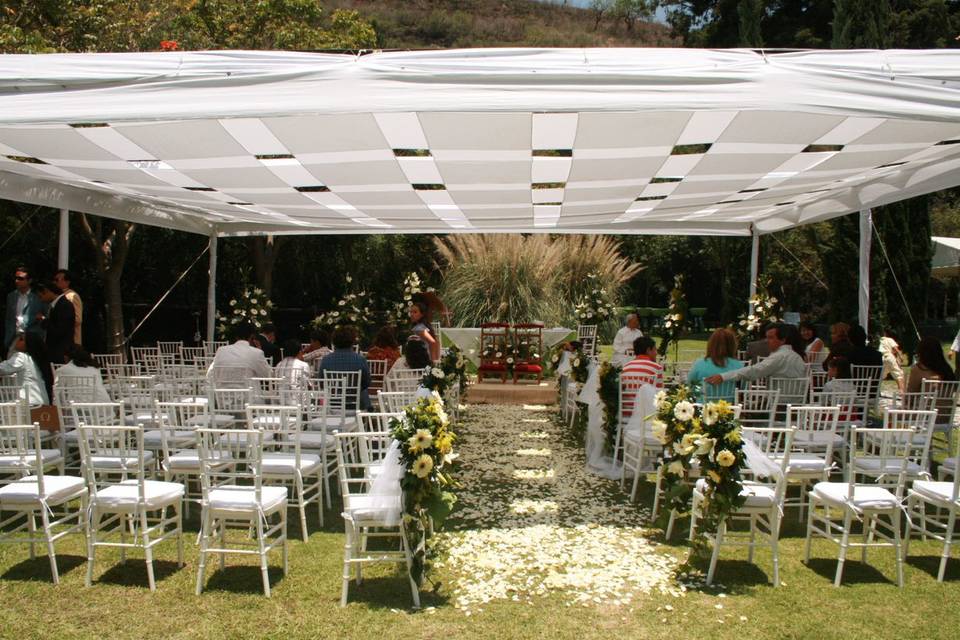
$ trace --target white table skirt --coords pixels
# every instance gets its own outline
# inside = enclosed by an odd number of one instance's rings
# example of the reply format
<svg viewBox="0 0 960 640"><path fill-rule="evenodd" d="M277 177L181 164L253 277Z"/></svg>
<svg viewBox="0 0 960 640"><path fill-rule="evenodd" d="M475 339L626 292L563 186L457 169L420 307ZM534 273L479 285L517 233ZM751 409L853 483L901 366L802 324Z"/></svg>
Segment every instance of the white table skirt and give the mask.
<svg viewBox="0 0 960 640"><path fill-rule="evenodd" d="M447 338L459 348L468 359L476 365L479 364L479 341L481 332L480 328L445 328L441 328L441 334ZM576 331L566 328L545 328L542 333L544 349L552 347L575 335Z"/></svg>

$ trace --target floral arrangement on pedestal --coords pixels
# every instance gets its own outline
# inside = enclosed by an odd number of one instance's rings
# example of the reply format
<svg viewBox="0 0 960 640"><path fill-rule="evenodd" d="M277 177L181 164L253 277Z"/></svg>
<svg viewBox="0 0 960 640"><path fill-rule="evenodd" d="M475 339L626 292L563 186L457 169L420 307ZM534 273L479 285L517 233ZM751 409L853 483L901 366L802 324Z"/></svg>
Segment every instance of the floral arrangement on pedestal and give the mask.
<svg viewBox="0 0 960 640"><path fill-rule="evenodd" d="M440 367L449 379L452 375L453 380L460 389L460 394L467 390L467 360L456 345L451 345L440 358Z"/></svg>
<svg viewBox="0 0 960 640"><path fill-rule="evenodd" d="M350 291L335 303L331 310L321 313L311 321L311 326L316 329L327 329L350 325L360 328L370 325L373 321L373 313L369 295L364 289L358 292ZM345 278L348 287L352 287L353 279L348 273Z"/></svg>
<svg viewBox="0 0 960 640"><path fill-rule="evenodd" d="M411 574L416 583L421 584L429 563L430 549L429 539L435 530L439 530L455 504L456 496L450 491L457 486L451 474L453 463L457 456L452 451L456 438L439 394L434 391L430 398L422 398L415 404L405 409L403 417L391 420L392 435L400 444L399 448L401 463L406 469L402 481L404 520L409 544L414 557Z"/></svg>
<svg viewBox="0 0 960 640"><path fill-rule="evenodd" d="M614 365L609 362L604 362L601 366L599 373L599 383L598 394L603 406L603 426L605 433L605 449L608 453L612 453L615 447L615 442L620 410L619 403L621 367Z"/></svg>
<svg viewBox="0 0 960 640"><path fill-rule="evenodd" d="M580 297L574 305L574 316L579 324L588 325L599 325L614 316L616 307L608 290L602 283L598 274L590 272L587 276L587 286L588 292Z"/></svg>
<svg viewBox="0 0 960 640"><path fill-rule="evenodd" d="M764 326L781 320L780 305L779 300L770 294L771 280L769 276L760 276L758 280L757 293L748 301L752 309L751 313L741 315L737 326L738 338L742 340L755 338Z"/></svg>
<svg viewBox="0 0 960 640"><path fill-rule="evenodd" d="M652 424L652 434L665 446L660 461L664 499L664 516L672 509L684 514L690 510L692 488L690 481L691 467L696 466L700 477L705 481L705 500L702 505L700 532L716 532L718 526L729 514L743 504L741 474L745 461L743 450L741 426L731 406L725 401L710 402L700 407L695 404L695 397L688 387L680 386L671 391L661 391L656 395L657 412Z"/></svg>
<svg viewBox="0 0 960 640"><path fill-rule="evenodd" d="M661 356L665 356L671 342L678 350L680 339L689 332L690 328L689 308L684 289L684 278L682 274L677 274L674 278L674 286L669 295L668 304L668 311L662 321L662 337L657 351Z"/></svg>
<svg viewBox="0 0 960 640"><path fill-rule="evenodd" d="M251 324L258 330L269 321L270 314L274 306L272 302L266 298L262 289L246 287L240 297L230 300L227 314L217 314L218 326L218 333L223 337L227 337L231 328L243 322L247 322Z"/></svg>
<svg viewBox="0 0 960 640"><path fill-rule="evenodd" d="M423 288L423 284L419 275L415 272L411 272L405 278L403 284L403 292L402 301L394 302L392 306L388 305L384 314L387 322L398 326L406 321L408 310L413 301L415 295L424 292L432 292L436 290L432 287Z"/></svg>

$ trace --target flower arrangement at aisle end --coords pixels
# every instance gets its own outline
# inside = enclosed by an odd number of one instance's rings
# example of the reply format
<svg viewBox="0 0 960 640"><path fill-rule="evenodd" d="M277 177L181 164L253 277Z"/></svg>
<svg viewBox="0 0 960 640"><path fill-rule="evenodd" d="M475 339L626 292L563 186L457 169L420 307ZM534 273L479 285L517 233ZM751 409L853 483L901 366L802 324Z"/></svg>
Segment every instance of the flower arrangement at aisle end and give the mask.
<svg viewBox="0 0 960 640"><path fill-rule="evenodd" d="M780 304L778 299L770 294L771 280L769 276L762 276L758 278L757 293L748 301L753 310L748 314L741 315L737 327L738 339L752 339L756 337L761 329L768 324L780 321Z"/></svg>
<svg viewBox="0 0 960 640"><path fill-rule="evenodd" d="M677 274L674 279L674 286L669 295L667 314L663 317L663 328L661 340L657 351L662 357L666 354L671 342L678 350L680 339L689 332L690 326L688 304L684 289L684 278L682 274Z"/></svg>
<svg viewBox="0 0 960 640"><path fill-rule="evenodd" d="M258 331L268 321L274 305L264 294L263 289L246 287L240 297L229 300L229 310L226 315L217 313L218 331L222 337L229 337L230 330L235 326L243 322L251 323Z"/></svg>
<svg viewBox="0 0 960 640"><path fill-rule="evenodd" d="M466 390L467 382L467 360L464 358L460 349L454 345L448 347L442 356L439 365L446 377L458 385L461 394Z"/></svg>
<svg viewBox="0 0 960 640"><path fill-rule="evenodd" d="M665 506L660 515L666 518L672 508L681 514L689 512L693 488L689 483L691 468L695 460L699 475L705 482L705 499L701 507L699 530L701 534L716 532L719 525L729 514L743 504L741 474L745 459L743 451L741 426L731 405L724 401L711 402L701 406L696 405L690 388L681 385L672 391L659 391L656 398L657 413L652 423L652 434L665 446L660 460Z"/></svg>
<svg viewBox="0 0 960 640"><path fill-rule="evenodd" d="M588 273L587 278L587 285L588 293L583 294L576 302L574 308L574 314L578 324L591 325L598 325L606 321L614 316L616 308L609 292L602 284L597 273Z"/></svg>
<svg viewBox="0 0 960 640"><path fill-rule="evenodd" d="M414 559L411 575L420 585L429 566L430 554L429 539L434 531L439 530L456 502L456 496L450 491L458 485L451 474L456 456L452 450L456 438L439 394L435 390L429 398L420 398L417 403L406 408L402 417L391 420L391 435L400 443L399 452L405 473L401 481L405 527Z"/></svg>
<svg viewBox="0 0 960 640"><path fill-rule="evenodd" d="M373 321L373 314L369 296L365 290L357 292L350 291L337 301L332 309L320 314L311 321L311 326L315 329L329 329L349 325L360 327L369 326ZM345 280L348 288L352 288L353 278L347 273Z"/></svg>
<svg viewBox="0 0 960 640"><path fill-rule="evenodd" d="M589 369L590 359L581 348L572 353L570 357L571 370L570 375L575 382L582 384L586 382L589 375Z"/></svg>

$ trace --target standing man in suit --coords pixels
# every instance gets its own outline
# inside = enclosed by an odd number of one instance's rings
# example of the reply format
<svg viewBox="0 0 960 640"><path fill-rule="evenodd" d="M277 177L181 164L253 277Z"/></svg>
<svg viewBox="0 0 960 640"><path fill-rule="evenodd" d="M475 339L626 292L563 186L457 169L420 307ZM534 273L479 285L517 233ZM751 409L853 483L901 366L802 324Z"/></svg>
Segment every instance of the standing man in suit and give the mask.
<svg viewBox="0 0 960 640"><path fill-rule="evenodd" d="M75 311L75 319L73 343L78 345L82 345L82 332L83 304L81 299L77 292L72 289L72 277L69 271L65 269L60 269L53 275L53 283L73 306Z"/></svg>
<svg viewBox="0 0 960 640"><path fill-rule="evenodd" d="M53 284L41 283L38 290L41 301L48 304L48 310L46 314L40 313L36 316L46 331L46 344L51 364L64 364L66 360L66 354L73 344L75 327L75 308L60 291Z"/></svg>
<svg viewBox="0 0 960 640"><path fill-rule="evenodd" d="M43 304L37 295L31 290L32 280L31 272L26 267L20 266L15 269L14 276L15 289L9 293L6 299L6 311L4 333L4 357L11 355L15 341L16 336L21 333L31 332L42 334L42 329L35 316L43 310Z"/></svg>

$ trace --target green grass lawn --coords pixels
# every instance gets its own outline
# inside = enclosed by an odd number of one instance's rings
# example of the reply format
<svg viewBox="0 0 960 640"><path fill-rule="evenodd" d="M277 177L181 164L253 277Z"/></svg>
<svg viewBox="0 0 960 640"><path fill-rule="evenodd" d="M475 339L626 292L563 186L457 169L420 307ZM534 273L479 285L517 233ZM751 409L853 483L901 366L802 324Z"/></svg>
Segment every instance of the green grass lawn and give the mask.
<svg viewBox="0 0 960 640"><path fill-rule="evenodd" d="M865 566L856 554L848 561L842 588L831 587L837 547L817 541L810 566L802 563L804 528L789 509L781 544L781 588L769 587L770 553L760 549L753 564L746 563L746 550L723 549L715 589L689 590L684 597L646 595L624 607L608 604L572 605L560 594L534 598L532 602L493 601L467 615L450 601L457 576L440 571L433 576L440 584L423 592L423 611L411 611L407 583L393 566L375 566L367 570L364 584L352 587L347 608L338 607L343 536L336 505L322 530L315 529L316 512L311 510L309 543L300 542L296 518L290 518L290 572L284 579L277 554L272 561L273 598L263 598L255 560L228 556L226 570L208 567L206 591L199 597L194 595L197 561L195 541L196 515L188 521L187 566L177 569L174 543L164 543L157 551L158 592L148 592L142 555L131 554L121 566L116 552L99 551L94 586L84 588L85 556L81 537L72 535L57 546L63 583L52 586L45 554L29 561L26 545L0 546L0 637L7 638L389 638L642 638L955 638L960 620L960 558L950 561L945 584L934 579L941 546L933 542L914 542L905 572L906 588L896 588L892 550L873 550ZM680 522L674 540L662 545L661 552L685 559L688 547L682 540L686 522ZM567 437L548 444L580 451L583 445ZM602 492L626 503L615 482L605 483ZM639 504L650 506L653 485L646 483ZM663 535L651 530L654 541Z"/></svg>

